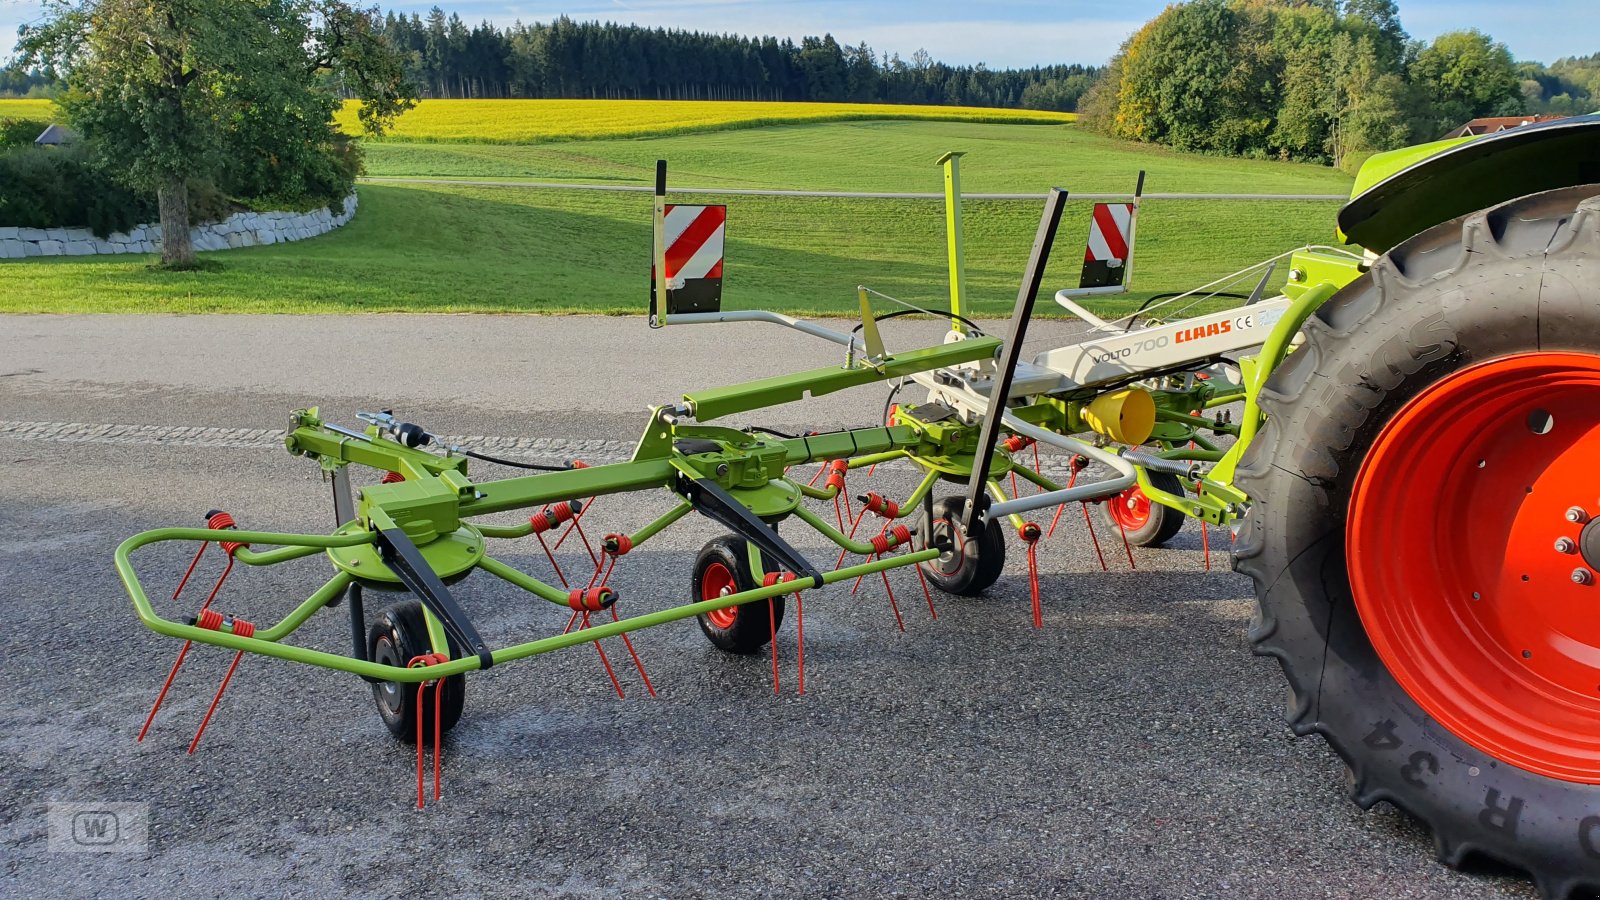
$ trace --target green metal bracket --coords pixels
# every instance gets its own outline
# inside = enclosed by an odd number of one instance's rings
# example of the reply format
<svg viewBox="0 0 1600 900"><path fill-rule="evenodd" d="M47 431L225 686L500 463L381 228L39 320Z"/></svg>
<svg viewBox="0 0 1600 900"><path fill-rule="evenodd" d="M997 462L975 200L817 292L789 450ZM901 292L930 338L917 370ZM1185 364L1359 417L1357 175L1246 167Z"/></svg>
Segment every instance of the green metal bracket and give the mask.
<svg viewBox="0 0 1600 900"><path fill-rule="evenodd" d="M868 291L865 286L858 286L858 298L867 360L875 366L887 356L876 322L873 316Z"/></svg>
<svg viewBox="0 0 1600 900"><path fill-rule="evenodd" d="M965 152L953 151L940 156L936 164L943 165L946 215L947 255L949 276L950 308L952 315L952 330L964 333L965 329L957 316L964 315L964 249L959 162Z"/></svg>
<svg viewBox="0 0 1600 900"><path fill-rule="evenodd" d="M1200 493L1193 496L1169 493L1160 489L1152 483L1143 467L1135 467L1136 478L1140 489L1150 500L1211 524L1224 525L1232 520L1233 514L1229 504L1215 491Z"/></svg>
<svg viewBox="0 0 1600 900"><path fill-rule="evenodd" d="M1307 249L1291 255L1288 277L1283 289L1284 295L1292 300L1298 300L1308 291L1325 284L1340 288L1360 277L1365 271L1365 262L1344 253L1335 253Z"/></svg>

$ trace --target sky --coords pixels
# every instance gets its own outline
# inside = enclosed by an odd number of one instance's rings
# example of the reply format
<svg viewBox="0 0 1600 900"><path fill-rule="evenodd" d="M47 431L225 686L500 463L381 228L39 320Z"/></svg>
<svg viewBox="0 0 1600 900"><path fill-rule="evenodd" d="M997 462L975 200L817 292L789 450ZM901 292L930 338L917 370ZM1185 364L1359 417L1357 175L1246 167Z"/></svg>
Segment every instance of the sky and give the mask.
<svg viewBox="0 0 1600 900"><path fill-rule="evenodd" d="M596 19L693 30L796 38L830 32L843 44L867 43L879 52L898 52L903 58L924 47L938 60L956 64L987 63L992 69L1063 63L1101 64L1109 59L1123 40L1167 5L1167 0L1010 0L778 0L572 0L562 3L491 0L441 0L437 4L473 23L486 19L505 26L516 20L546 21L563 14L579 20ZM1474 27L1507 44L1517 59L1551 62L1558 58L1600 52L1600 17L1592 0L1399 0L1402 22L1411 36L1428 41L1443 32ZM8 55L18 25L37 18L43 5L39 0L0 0L0 59ZM379 2L386 9L425 12L436 3Z"/></svg>

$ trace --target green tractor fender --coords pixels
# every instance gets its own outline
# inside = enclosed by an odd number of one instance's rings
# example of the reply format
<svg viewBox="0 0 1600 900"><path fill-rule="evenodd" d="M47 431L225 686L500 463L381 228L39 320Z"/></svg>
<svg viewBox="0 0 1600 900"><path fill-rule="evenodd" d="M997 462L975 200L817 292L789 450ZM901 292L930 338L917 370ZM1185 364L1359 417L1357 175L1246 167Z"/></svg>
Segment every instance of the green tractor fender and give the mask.
<svg viewBox="0 0 1600 900"><path fill-rule="evenodd" d="M1497 134L1440 141L1375 155L1362 165L1352 197L1338 215L1339 232L1347 242L1381 254L1409 238L1443 222L1526 195L1576 185L1600 183L1600 113L1511 128Z"/></svg>

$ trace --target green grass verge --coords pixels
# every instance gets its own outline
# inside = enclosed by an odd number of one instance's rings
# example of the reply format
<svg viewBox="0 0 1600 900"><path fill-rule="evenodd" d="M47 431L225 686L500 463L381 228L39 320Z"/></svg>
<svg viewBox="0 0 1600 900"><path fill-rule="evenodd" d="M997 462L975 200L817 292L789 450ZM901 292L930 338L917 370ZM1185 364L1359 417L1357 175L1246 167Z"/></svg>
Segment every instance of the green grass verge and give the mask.
<svg viewBox="0 0 1600 900"><path fill-rule="evenodd" d="M0 261L0 312L347 313L357 311L504 312L642 314L646 303L650 236L647 195L419 185L362 187L361 209L349 225L325 236L297 243L208 254L221 271L169 273L150 270L151 256ZM940 202L740 197L731 205L725 295L727 308L769 308L805 314L853 312L857 283L936 309L945 303L942 206ZM1328 241L1337 204L1275 201L1203 202L1149 202L1140 225L1139 294L1094 305L1105 311L1123 310L1154 292L1185 289L1303 243ZM969 294L979 315L1008 312L1037 223L1038 203L990 201L966 204ZM1075 283L1088 224L1088 203L1070 204L1046 284L1050 291Z"/></svg>
<svg viewBox="0 0 1600 900"><path fill-rule="evenodd" d="M926 192L942 190L942 177L933 162L946 151L963 150L963 187L973 193L1042 192L1052 185L1090 193L1131 192L1137 171L1147 169L1149 192L1347 194L1353 179L1337 170L1321 166L1186 155L1148 145L1112 140L1075 126L1004 125L939 122L863 122L782 126L647 139L600 139L579 143L515 145L411 143L395 140L365 145L370 175L652 184L656 159L668 159L672 183L685 186L817 190Z"/></svg>

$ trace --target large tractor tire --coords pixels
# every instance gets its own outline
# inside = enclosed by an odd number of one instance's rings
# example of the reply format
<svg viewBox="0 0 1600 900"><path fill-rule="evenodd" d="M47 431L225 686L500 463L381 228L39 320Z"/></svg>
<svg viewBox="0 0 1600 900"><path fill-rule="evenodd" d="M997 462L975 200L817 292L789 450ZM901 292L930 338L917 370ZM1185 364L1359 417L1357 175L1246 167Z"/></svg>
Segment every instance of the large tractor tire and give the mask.
<svg viewBox="0 0 1600 900"><path fill-rule="evenodd" d="M1236 567L1254 580L1260 608L1250 636L1258 653L1278 659L1291 686L1287 717L1296 734L1320 733L1351 771L1352 799L1365 809L1386 800L1430 825L1440 861L1457 867L1477 854L1528 871L1545 896L1563 898L1600 890L1600 520L1600 184L1530 195L1428 230L1396 248L1321 308L1305 327L1306 342L1268 379L1261 400L1269 419L1245 455L1236 481L1254 499L1237 544Z"/></svg>

